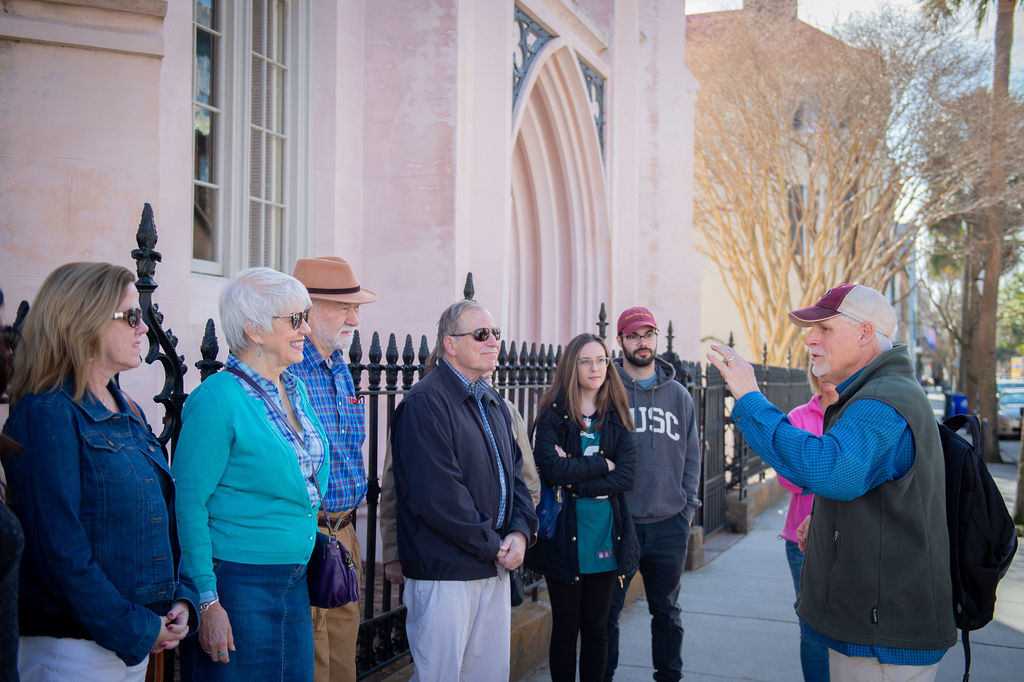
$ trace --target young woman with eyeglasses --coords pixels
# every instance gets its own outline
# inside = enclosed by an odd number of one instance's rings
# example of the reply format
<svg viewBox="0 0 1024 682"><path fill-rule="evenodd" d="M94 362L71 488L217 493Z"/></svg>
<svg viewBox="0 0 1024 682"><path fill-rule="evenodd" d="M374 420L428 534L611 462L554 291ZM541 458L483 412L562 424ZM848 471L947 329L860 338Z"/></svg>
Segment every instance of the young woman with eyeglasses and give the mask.
<svg viewBox="0 0 1024 682"><path fill-rule="evenodd" d="M180 487L177 509L185 565L199 588L202 617L197 639L182 648L181 671L182 680L288 680L312 682L314 666L313 630L305 569L318 531L319 491L328 489L329 452L324 431L313 410L303 383L287 370L302 360L311 303L307 290L297 279L269 268L250 268L239 273L220 295L220 326L230 350L225 369L210 377L191 393L183 408L183 424L172 467Z"/></svg>
<svg viewBox="0 0 1024 682"><path fill-rule="evenodd" d="M602 338L591 334L582 334L569 341L556 369L553 384L541 397L535 432L534 454L542 482L551 488L561 487L563 503L552 539L540 539L527 553L526 564L546 576L553 618L549 655L550 675L555 682L576 680L576 642L580 639L579 678L581 682L603 680L607 653L607 618L614 586L637 566L638 545L633 524L622 493L632 488L637 459L627 395L618 374L609 370L610 358Z"/></svg>
<svg viewBox="0 0 1024 682"><path fill-rule="evenodd" d="M21 455L8 459L9 499L23 526L26 539L19 584L19 671L22 680L143 680L150 653L175 648L195 624L198 596L191 582L180 573L173 518L174 484L160 445L135 403L120 390L115 375L139 366L144 325L132 273L123 267L102 263L72 263L61 266L46 278L26 319L17 351L10 395L12 409L4 432L22 447Z"/></svg>

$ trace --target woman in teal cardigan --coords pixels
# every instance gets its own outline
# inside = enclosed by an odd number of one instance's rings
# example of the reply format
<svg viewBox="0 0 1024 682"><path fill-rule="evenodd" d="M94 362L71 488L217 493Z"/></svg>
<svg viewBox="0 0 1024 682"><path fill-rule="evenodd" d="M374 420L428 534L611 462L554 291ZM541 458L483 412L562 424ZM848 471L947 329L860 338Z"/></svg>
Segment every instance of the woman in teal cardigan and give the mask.
<svg viewBox="0 0 1024 682"><path fill-rule="evenodd" d="M313 680L312 624L305 569L315 542L320 489L326 489L329 468L327 440L308 400L305 387L286 368L302 360L310 301L305 288L294 278L266 267L244 270L225 288L220 301L221 326L231 351L224 370L206 380L189 397L184 406L183 425L172 466L179 490L176 507L184 564L199 589L201 618L198 640L182 653L182 680Z"/></svg>

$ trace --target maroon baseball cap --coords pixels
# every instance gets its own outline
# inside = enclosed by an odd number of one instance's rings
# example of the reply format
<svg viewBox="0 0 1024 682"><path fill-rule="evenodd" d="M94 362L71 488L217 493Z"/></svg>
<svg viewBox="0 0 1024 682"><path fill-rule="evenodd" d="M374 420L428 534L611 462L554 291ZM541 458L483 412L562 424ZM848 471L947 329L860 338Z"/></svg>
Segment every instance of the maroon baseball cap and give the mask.
<svg viewBox="0 0 1024 682"><path fill-rule="evenodd" d="M800 326L811 326L819 322L843 314L859 322L868 322L873 324L875 330L888 337L893 335L897 326L896 313L887 299L879 292L873 288L857 284L844 284L830 289L812 306L791 311L789 315L792 322Z"/></svg>
<svg viewBox="0 0 1024 682"><path fill-rule="evenodd" d="M638 306L627 309L620 314L617 325L618 335L627 335L632 333L641 327L648 326L658 330L653 314L647 308Z"/></svg>

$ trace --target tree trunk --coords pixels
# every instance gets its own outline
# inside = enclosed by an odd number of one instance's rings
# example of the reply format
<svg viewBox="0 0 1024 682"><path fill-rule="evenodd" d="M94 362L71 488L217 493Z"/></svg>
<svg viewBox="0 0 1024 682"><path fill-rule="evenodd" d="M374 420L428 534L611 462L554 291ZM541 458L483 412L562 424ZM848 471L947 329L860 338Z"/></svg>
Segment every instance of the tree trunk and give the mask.
<svg viewBox="0 0 1024 682"><path fill-rule="evenodd" d="M978 241L978 227L972 222L966 225L967 234L965 241L963 279L962 283L960 339L961 343L960 368L956 390L967 397L969 413L976 413L980 410L977 401L977 378L978 374L977 355L978 292L976 283L977 273L977 257L974 246Z"/></svg>
<svg viewBox="0 0 1024 682"><path fill-rule="evenodd" d="M987 212L983 287L979 309L978 348L980 413L983 420L986 460L999 461L997 432L998 424L998 398L996 392L996 329L999 280L1002 269L1002 252L1004 229L1004 208L1001 199L1006 181L1003 153L1005 141L1005 120L1003 115L1008 99L1009 69L1013 35L1013 14L1017 0L999 0L997 10L992 94L990 164L989 189L992 201Z"/></svg>
<svg viewBox="0 0 1024 682"><path fill-rule="evenodd" d="M1015 524L1024 525L1024 428L1022 428L1021 433L1016 489L1013 517Z"/></svg>

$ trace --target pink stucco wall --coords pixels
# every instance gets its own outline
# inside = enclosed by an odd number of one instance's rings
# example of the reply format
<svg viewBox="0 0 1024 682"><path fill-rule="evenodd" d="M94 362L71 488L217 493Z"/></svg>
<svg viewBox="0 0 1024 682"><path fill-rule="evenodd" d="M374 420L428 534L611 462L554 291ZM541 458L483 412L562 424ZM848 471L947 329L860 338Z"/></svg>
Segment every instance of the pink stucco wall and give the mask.
<svg viewBox="0 0 1024 682"><path fill-rule="evenodd" d="M540 79L548 92L546 105L527 101L524 116L537 116L537 139L557 139L562 162L577 170L547 187L576 208L576 223L552 228L571 232L516 237L511 190L517 139L511 91L512 2L371 0L339 3L313 0L312 255L338 254L352 261L365 285L382 295L379 302L364 308L363 328L367 341L372 330L431 335L438 311L461 295L466 271L473 271L478 294L514 338L527 333L545 342L563 342L592 323L603 300L611 318L628 305L649 304L661 320L673 319L680 354L696 357L699 266L692 249L691 197L693 84L684 66L684 2L677 0L524 0L520 4L560 36L564 67ZM160 236L157 298L190 365L196 360L205 319L216 316L216 300L224 279L191 272L192 3L168 2L163 17L22 0L0 22L0 285L8 298L8 319L21 298L31 299L44 276L61 261L100 258L134 267L129 255L143 202L153 203ZM577 95L559 88L573 56L584 58L606 75L606 150L602 158L579 124ZM547 277L518 257L521 246L546 240L561 245ZM142 372L127 379L142 395L156 393L158 377ZM563 301L554 318L523 312L542 309L556 296ZM536 148L529 163L538 164L550 149ZM186 389L199 380L191 368Z"/></svg>

